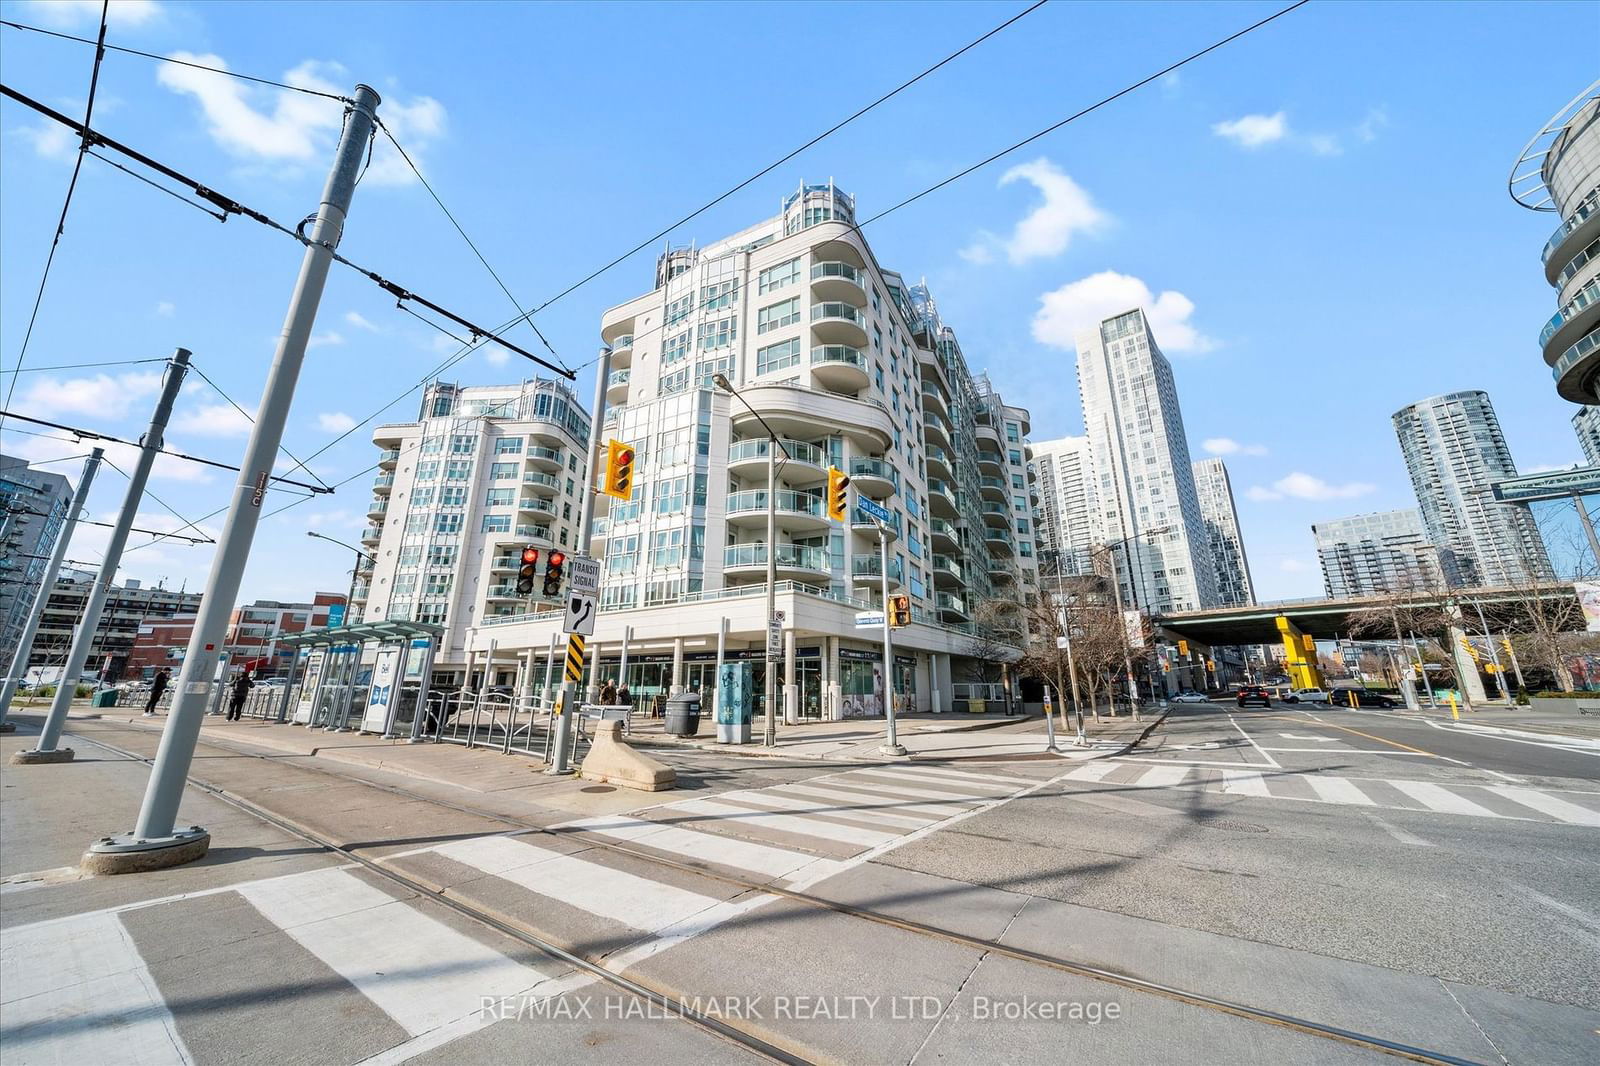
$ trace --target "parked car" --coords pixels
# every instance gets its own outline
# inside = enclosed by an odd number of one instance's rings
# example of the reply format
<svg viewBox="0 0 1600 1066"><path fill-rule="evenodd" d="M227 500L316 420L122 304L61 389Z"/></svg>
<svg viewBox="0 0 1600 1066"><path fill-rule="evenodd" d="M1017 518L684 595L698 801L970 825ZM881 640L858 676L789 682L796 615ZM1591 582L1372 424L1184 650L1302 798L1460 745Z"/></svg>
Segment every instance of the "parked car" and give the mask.
<svg viewBox="0 0 1600 1066"><path fill-rule="evenodd" d="M1170 702L1192 704L1209 703L1210 699L1207 695L1193 690L1184 690L1169 698Z"/></svg>
<svg viewBox="0 0 1600 1066"><path fill-rule="evenodd" d="M1257 685L1247 685L1240 688L1236 697L1238 707L1242 708L1251 703L1256 703L1269 709L1272 705L1272 696L1267 688Z"/></svg>
<svg viewBox="0 0 1600 1066"><path fill-rule="evenodd" d="M1334 706L1352 707L1352 698L1356 707L1368 707L1382 709L1394 709L1402 705L1396 699L1386 694L1360 689L1343 689L1334 691L1332 702Z"/></svg>
<svg viewBox="0 0 1600 1066"><path fill-rule="evenodd" d="M1287 703L1330 703L1330 696L1327 691L1316 688L1294 689L1284 698Z"/></svg>

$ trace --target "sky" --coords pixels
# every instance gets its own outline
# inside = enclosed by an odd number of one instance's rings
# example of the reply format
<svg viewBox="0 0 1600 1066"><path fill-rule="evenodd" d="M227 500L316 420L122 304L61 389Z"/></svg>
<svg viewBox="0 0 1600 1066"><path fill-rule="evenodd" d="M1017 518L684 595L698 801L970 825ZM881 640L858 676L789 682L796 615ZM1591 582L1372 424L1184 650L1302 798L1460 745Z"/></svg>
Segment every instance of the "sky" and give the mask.
<svg viewBox="0 0 1600 1066"><path fill-rule="evenodd" d="M1071 333L1099 315L1142 302L1175 371L1192 456L1225 456L1259 599L1321 595L1311 522L1416 504L1389 419L1399 407L1436 393L1473 388L1489 391L1521 472L1573 465L1582 455L1535 341L1556 303L1537 258L1557 219L1513 204L1505 180L1524 142L1591 81L1599 7L1577 3L1367 4L1317 1L867 226L879 262L928 284L975 372L986 370L1007 400L1030 407L1035 441L1082 432ZM543 302L1023 8L1025 4L213 4L128 0L111 4L109 43L344 94L363 81L384 96L378 113L510 290L508 299L399 156L381 142L355 196L341 253L486 327ZM258 402L302 255L291 240L242 218L219 222L91 157L84 166L9 409L35 417L137 439L159 390L159 362L176 347L247 412ZM707 243L769 216L801 181L836 180L866 218L1278 9L1257 3L1070 4L1054 0L667 237ZM370 496L371 426L416 418L416 385L457 346L362 277L336 268L326 289L284 443L339 492L311 499L273 492L259 530L239 598L299 600L347 586L351 554L306 532L357 542ZM290 226L315 210L341 120L329 101L115 52L102 67L93 124L107 134ZM8 389L77 148L73 138L9 99L0 106L0 393ZM650 289L659 240L540 312L534 321L569 367L593 360L603 310ZM87 97L92 47L0 27L4 83L79 118ZM250 422L207 382L190 377L168 433L168 447L226 462L241 459ZM163 457L137 525L175 530L227 505L234 483L226 473ZM134 535L120 577L203 589L212 549ZM85 37L98 29L99 2L0 2L3 18ZM8 419L0 447L76 478L85 445L31 435ZM489 344L446 374L462 384L504 382L540 372L518 356ZM110 470L94 484L89 515L110 522L127 482ZM108 530L82 526L67 558L96 564ZM522 325L508 339L542 354L540 341ZM591 396L592 368L578 374L578 394ZM215 536L226 511L197 523ZM113 360L126 366L38 370Z"/></svg>

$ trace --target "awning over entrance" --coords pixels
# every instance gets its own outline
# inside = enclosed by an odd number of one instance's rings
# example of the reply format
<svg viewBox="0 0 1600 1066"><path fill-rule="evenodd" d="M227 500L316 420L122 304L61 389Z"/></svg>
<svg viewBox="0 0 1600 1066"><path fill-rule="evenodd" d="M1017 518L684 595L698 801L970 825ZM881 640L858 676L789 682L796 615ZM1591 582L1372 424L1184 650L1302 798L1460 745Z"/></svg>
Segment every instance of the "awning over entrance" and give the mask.
<svg viewBox="0 0 1600 1066"><path fill-rule="evenodd" d="M278 645L298 648L348 645L369 642L384 642L389 643L413 639L428 639L437 643L444 632L444 627L432 624L401 620L388 620L315 629L278 638Z"/></svg>

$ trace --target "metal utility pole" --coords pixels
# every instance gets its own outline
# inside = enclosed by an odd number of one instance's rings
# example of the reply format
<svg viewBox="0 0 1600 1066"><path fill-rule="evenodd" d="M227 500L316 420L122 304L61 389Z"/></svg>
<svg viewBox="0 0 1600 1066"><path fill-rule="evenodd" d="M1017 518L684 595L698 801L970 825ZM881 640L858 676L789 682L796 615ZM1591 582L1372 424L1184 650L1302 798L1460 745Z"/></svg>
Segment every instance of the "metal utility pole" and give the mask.
<svg viewBox="0 0 1600 1066"><path fill-rule="evenodd" d="M369 560L375 565L376 561L374 557L354 547L343 542L314 531L308 531L306 536L328 541L354 552L356 557L346 601L344 605L343 624L347 626L353 624L352 613L354 592L362 560Z"/></svg>
<svg viewBox="0 0 1600 1066"><path fill-rule="evenodd" d="M882 753L897 756L904 756L907 750L897 742L894 700L895 696L890 610L889 577L886 524L880 519L877 524L880 548L880 577L882 582L883 626L883 668L884 672L886 729L885 743L879 748Z"/></svg>
<svg viewBox="0 0 1600 1066"><path fill-rule="evenodd" d="M138 458L129 474L129 484L126 495L103 556L103 560L72 642L61 679L35 749L18 754L23 761L64 762L73 759L72 749L56 749L67 717L79 677L96 633L154 462L163 445L163 434L188 367L191 352L179 347L169 363L159 397L148 428L141 440Z"/></svg>
<svg viewBox="0 0 1600 1066"><path fill-rule="evenodd" d="M359 173L373 135L379 94L359 84L347 109L335 159L315 219L239 475L163 733L134 830L92 844L90 860L105 869L170 865L201 857L209 844L209 835L198 826L175 830L175 822L204 714L210 672L230 616L261 515L261 509L334 253L339 243Z"/></svg>
<svg viewBox="0 0 1600 1066"><path fill-rule="evenodd" d="M77 489L69 505L66 517L58 533L49 559L42 573L40 585L21 633L11 666L0 694L0 728L4 727L6 716L18 686L25 675L38 627L78 520L84 508L89 492L103 455L103 449L96 446L86 460Z"/></svg>
<svg viewBox="0 0 1600 1066"><path fill-rule="evenodd" d="M1600 567L1600 537L1597 536L1592 519L1582 499L1582 494L1574 492L1571 497L1587 539L1596 565Z"/></svg>
<svg viewBox="0 0 1600 1066"><path fill-rule="evenodd" d="M606 403L606 387L610 372L612 348L602 345L591 409L591 425L587 463L582 492L576 545L578 553L587 556L590 550L595 497L598 491L598 471L601 435ZM552 728L554 735L550 769L546 773L553 775L565 775L573 772L568 763L572 716L578 712L578 683L562 680L563 714L553 716ZM593 671L598 675L598 657ZM592 677L590 682L598 682L598 677Z"/></svg>
<svg viewBox="0 0 1600 1066"><path fill-rule="evenodd" d="M1525 691L1526 687L1518 659L1513 646L1510 641L1509 633L1502 629L1502 635L1516 680L1519 691Z"/></svg>
<svg viewBox="0 0 1600 1066"><path fill-rule="evenodd" d="M1493 636L1488 627L1480 601L1473 597L1472 602L1477 612L1484 637L1490 651L1496 680L1501 696L1510 705L1511 698L1496 645Z"/></svg>

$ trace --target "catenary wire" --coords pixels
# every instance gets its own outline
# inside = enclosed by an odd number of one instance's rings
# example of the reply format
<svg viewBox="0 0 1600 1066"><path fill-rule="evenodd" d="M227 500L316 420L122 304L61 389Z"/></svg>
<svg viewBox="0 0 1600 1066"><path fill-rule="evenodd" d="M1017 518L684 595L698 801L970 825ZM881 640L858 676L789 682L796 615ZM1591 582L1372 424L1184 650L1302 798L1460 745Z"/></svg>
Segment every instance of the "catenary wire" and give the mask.
<svg viewBox="0 0 1600 1066"><path fill-rule="evenodd" d="M197 365L192 362L188 366L220 396L230 404L237 412L248 420L253 425L256 419L218 385ZM285 473L292 473L297 469L302 469L326 489L328 483L318 475L292 453L280 443L279 450L296 464Z"/></svg>
<svg viewBox="0 0 1600 1066"><path fill-rule="evenodd" d="M228 215L219 211L213 211L173 190L97 152L89 151L90 156L136 179L221 222L226 222Z"/></svg>
<svg viewBox="0 0 1600 1066"><path fill-rule="evenodd" d="M103 44L103 49L205 71L244 81L256 83L288 91L349 103L349 99L344 96L224 69L122 46ZM90 39L9 20L0 20L0 25L15 29L32 32L56 38L86 44L95 44Z"/></svg>
<svg viewBox="0 0 1600 1066"><path fill-rule="evenodd" d="M194 544L212 544L216 542L212 539L206 538L202 539L189 537L167 531L151 530L138 527L130 527L130 531L145 534L163 536L188 541ZM51 517L47 513L27 508L11 508L8 513L29 515L37 517ZM84 518L80 518L77 523L109 528L114 528L116 524Z"/></svg>
<svg viewBox="0 0 1600 1066"><path fill-rule="evenodd" d="M147 485L144 490L143 495L150 498L184 524L179 529L157 537L158 540L165 536L180 533L185 529L192 529L203 536L204 532L196 523L188 519L160 497L150 490ZM131 476L107 456L102 461L131 482Z"/></svg>
<svg viewBox="0 0 1600 1066"><path fill-rule="evenodd" d="M79 146L57 224L41 275L28 322L6 393L5 408L9 408L19 375L23 366L45 292L56 252L59 247L85 155L91 143L88 132L80 133ZM104 57L110 0L103 0L98 38L88 93L83 127L86 132L91 122L100 71ZM4 425L5 415L4 410L0 410L0 428Z"/></svg>
<svg viewBox="0 0 1600 1066"><path fill-rule="evenodd" d="M29 367L25 369L14 371L14 373L35 373L116 366L127 366L154 363L166 363L167 359L158 357L150 358L119 360L37 367Z"/></svg>

